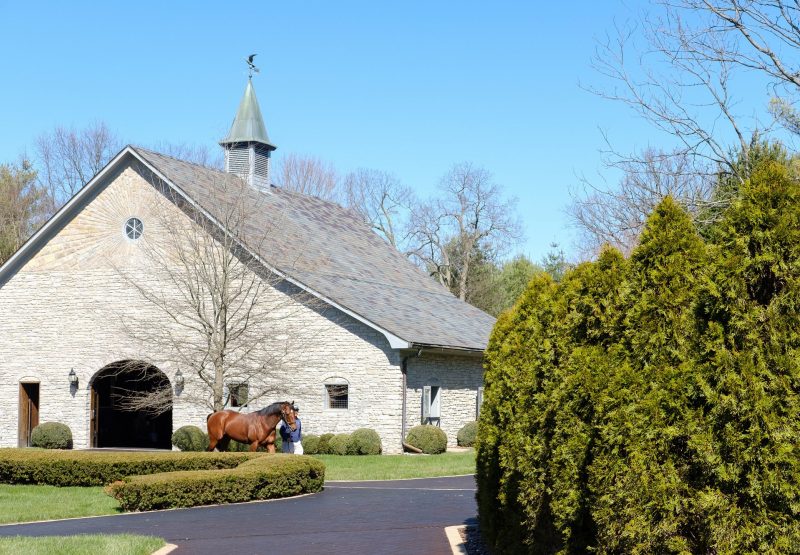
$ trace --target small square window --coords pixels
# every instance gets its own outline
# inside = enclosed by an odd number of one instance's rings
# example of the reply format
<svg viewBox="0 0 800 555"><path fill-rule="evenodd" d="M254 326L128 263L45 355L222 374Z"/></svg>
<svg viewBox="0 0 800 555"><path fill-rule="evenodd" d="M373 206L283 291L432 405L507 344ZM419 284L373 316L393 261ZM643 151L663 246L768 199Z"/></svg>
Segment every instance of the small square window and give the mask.
<svg viewBox="0 0 800 555"><path fill-rule="evenodd" d="M348 384L327 384L325 385L327 396L327 407L331 409L348 409Z"/></svg>
<svg viewBox="0 0 800 555"><path fill-rule="evenodd" d="M249 387L247 383L237 383L228 385L230 400L230 407L246 407L248 402Z"/></svg>

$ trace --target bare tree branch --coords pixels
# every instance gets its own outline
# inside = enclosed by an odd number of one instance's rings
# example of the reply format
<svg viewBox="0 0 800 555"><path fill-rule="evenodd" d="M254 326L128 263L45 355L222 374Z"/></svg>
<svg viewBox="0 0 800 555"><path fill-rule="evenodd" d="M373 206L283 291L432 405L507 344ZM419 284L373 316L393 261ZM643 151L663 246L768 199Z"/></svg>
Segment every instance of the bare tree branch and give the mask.
<svg viewBox="0 0 800 555"><path fill-rule="evenodd" d="M470 271L478 255L488 259L504 254L511 245L521 237L521 224L514 208L515 199L504 200L501 188L493 182L493 176L487 171L465 162L453 166L440 182L441 197L420 204L414 209L409 238L411 244L410 255L462 300L466 300ZM453 253L458 253L458 263L454 264Z"/></svg>
<svg viewBox="0 0 800 555"><path fill-rule="evenodd" d="M35 150L40 185L48 191L53 203L50 212L54 213L95 175L101 170L122 147L120 140L108 127L104 122L96 122L82 129L56 127L52 132L40 135L36 141Z"/></svg>
<svg viewBox="0 0 800 555"><path fill-rule="evenodd" d="M413 192L407 187L403 186L395 176L383 171L367 169L360 169L350 173L345 177L344 184L346 206L356 211L365 222L398 250L402 250L406 237L400 235L401 231L405 227L405 220L414 201Z"/></svg>
<svg viewBox="0 0 800 555"><path fill-rule="evenodd" d="M286 189L328 200L336 201L340 199L340 182L338 174L333 166L316 157L310 156L302 156L295 154L288 154L279 161L275 175L276 184Z"/></svg>
<svg viewBox="0 0 800 555"><path fill-rule="evenodd" d="M695 166L696 160L683 151L668 153L648 149L641 154L625 159L613 160L613 166L624 174L616 188L599 187L583 178L581 190L572 192L572 202L567 213L582 235L581 247L587 257L595 256L606 243L627 254L635 247L647 216L664 197L671 196L679 202L695 217L699 217L714 202L713 197L717 174Z"/></svg>

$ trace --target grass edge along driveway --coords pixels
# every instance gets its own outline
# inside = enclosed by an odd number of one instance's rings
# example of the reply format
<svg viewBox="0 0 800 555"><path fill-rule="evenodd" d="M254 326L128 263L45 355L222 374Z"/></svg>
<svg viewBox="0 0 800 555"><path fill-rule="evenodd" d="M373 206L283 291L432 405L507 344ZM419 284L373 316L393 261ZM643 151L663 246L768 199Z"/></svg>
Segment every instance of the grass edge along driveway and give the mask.
<svg viewBox="0 0 800 555"><path fill-rule="evenodd" d="M61 487L41 485L18 485L0 484L0 524L4 524L94 516L114 515L122 512L117 501L104 493L102 487ZM448 452L438 455L392 455L358 456L313 455L326 464L326 481L343 480L353 481L422 478L470 474L475 472L475 450L460 452ZM5 552L0 545L0 554Z"/></svg>
<svg viewBox="0 0 800 555"><path fill-rule="evenodd" d="M60 555L84 555L88 553L112 553L116 555L149 555L165 545L165 541L160 538L128 534L100 535L92 535L33 537L16 536L0 538L0 554L52 555L56 553Z"/></svg>

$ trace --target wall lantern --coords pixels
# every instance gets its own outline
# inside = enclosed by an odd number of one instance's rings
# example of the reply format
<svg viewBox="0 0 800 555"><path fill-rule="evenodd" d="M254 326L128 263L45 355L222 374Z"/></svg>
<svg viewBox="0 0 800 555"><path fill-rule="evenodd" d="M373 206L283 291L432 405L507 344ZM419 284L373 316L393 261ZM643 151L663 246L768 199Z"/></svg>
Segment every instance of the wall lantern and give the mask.
<svg viewBox="0 0 800 555"><path fill-rule="evenodd" d="M74 368L72 368L68 376L68 379L70 386L77 388L78 386L79 380L77 375L74 370Z"/></svg>
<svg viewBox="0 0 800 555"><path fill-rule="evenodd" d="M178 370L175 375L175 385L177 389L183 389L184 385L184 378L181 371L179 370Z"/></svg>

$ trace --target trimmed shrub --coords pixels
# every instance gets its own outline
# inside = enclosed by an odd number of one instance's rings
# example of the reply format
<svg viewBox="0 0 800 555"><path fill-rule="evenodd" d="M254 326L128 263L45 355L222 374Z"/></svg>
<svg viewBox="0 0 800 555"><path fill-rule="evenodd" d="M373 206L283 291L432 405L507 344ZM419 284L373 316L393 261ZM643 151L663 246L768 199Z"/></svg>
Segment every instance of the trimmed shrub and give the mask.
<svg viewBox="0 0 800 555"><path fill-rule="evenodd" d="M60 486L101 486L128 476L187 470L206 470L234 468L244 461L265 455L245 453L201 453L183 452L139 453L135 452L115 453L80 451L48 451L29 449L10 449L0 449L0 483L19 484L42 484Z"/></svg>
<svg viewBox="0 0 800 555"><path fill-rule="evenodd" d="M35 427L31 433L31 446L46 449L72 449L72 436L70 428L64 424L56 422L45 422Z"/></svg>
<svg viewBox="0 0 800 555"><path fill-rule="evenodd" d="M172 436L172 445L185 452L197 452L204 451L208 448L209 442L208 435L196 426L188 425L177 429Z"/></svg>
<svg viewBox="0 0 800 555"><path fill-rule="evenodd" d="M118 500L124 510L131 511L153 510L214 504L234 503L278 498L321 491L324 483L324 463L310 457L280 454L258 456L233 469L209 471L204 470L162 473L145 476L134 476L112 483L106 488L106 492Z"/></svg>
<svg viewBox="0 0 800 555"><path fill-rule="evenodd" d="M348 445L350 441L350 434L343 433L334 435L330 440L329 445L330 454L337 455L348 455Z"/></svg>
<svg viewBox="0 0 800 555"><path fill-rule="evenodd" d="M376 431L368 428L362 428L354 431L350 436L350 440L347 446L347 454L352 455L379 455L382 451L382 445L380 437Z"/></svg>
<svg viewBox="0 0 800 555"><path fill-rule="evenodd" d="M437 454L445 452L447 447L447 437L444 431L437 426L429 425L419 425L410 429L406 439L407 443L421 450L426 454Z"/></svg>
<svg viewBox="0 0 800 555"><path fill-rule="evenodd" d="M320 436L318 448L318 454L332 454L330 446L330 441L335 436L331 433L325 433Z"/></svg>
<svg viewBox="0 0 800 555"><path fill-rule="evenodd" d="M302 443L305 454L309 455L318 454L319 452L320 437L312 434L302 436Z"/></svg>
<svg viewBox="0 0 800 555"><path fill-rule="evenodd" d="M457 433L457 444L462 447L471 447L474 445L477 433L477 421L475 421L466 423Z"/></svg>

